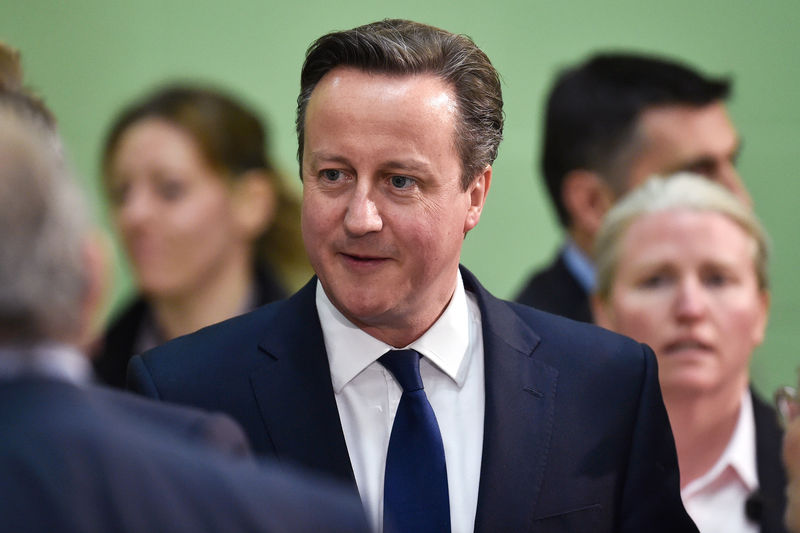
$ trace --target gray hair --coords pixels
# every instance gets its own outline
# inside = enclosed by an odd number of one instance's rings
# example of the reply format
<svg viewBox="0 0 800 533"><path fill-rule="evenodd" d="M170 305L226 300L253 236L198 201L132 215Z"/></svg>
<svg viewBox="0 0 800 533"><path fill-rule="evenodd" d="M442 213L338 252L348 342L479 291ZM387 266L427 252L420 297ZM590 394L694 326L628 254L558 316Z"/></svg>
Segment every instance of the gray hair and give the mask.
<svg viewBox="0 0 800 533"><path fill-rule="evenodd" d="M82 305L88 283L85 265L84 244L91 225L84 199L65 162L55 130L19 107L8 92L0 94L0 342L24 343L48 340L67 340L81 331Z"/></svg>
<svg viewBox="0 0 800 533"><path fill-rule="evenodd" d="M682 172L666 177L655 176L628 194L607 213L595 241L594 254L597 270L597 280L595 292L600 299L607 299L612 287L621 252L620 247L629 226L640 216L661 212L686 210L721 214L740 226L752 239L755 245L754 266L760 290L768 288L768 264L769 244L768 237L753 211L722 186L696 174Z"/></svg>

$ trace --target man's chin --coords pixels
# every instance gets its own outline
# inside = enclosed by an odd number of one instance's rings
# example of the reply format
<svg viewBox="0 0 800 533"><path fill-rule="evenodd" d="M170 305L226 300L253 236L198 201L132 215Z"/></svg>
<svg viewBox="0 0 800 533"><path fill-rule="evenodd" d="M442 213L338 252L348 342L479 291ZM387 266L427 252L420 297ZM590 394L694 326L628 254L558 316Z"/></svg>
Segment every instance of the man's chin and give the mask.
<svg viewBox="0 0 800 533"><path fill-rule="evenodd" d="M352 322L360 327L376 327L387 322L396 307L384 302L373 302L359 301L353 298L349 298L339 306L339 310Z"/></svg>

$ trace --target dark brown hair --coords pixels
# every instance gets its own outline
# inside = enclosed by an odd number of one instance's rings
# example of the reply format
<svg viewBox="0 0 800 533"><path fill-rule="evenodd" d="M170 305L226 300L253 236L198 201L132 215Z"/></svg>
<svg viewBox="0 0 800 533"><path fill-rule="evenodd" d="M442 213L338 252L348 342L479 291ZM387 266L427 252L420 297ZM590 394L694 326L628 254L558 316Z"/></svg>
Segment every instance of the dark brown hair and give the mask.
<svg viewBox="0 0 800 533"><path fill-rule="evenodd" d="M644 111L662 106L683 105L699 108L727 98L730 92L730 81L723 78L709 78L676 60L625 52L608 52L594 55L582 63L561 72L552 87L547 101L541 165L542 175L562 226L569 227L571 221L562 197L563 182L570 171L584 169L596 172L619 194L627 189L627 175L630 161L620 161L635 144L633 139L639 119Z"/></svg>
<svg viewBox="0 0 800 533"><path fill-rule="evenodd" d="M108 177L110 165L121 138L130 127L144 119L155 118L164 120L178 127L190 135L209 165L233 180L251 170L264 170L276 192L276 212L271 225L256 243L257 258L272 267L289 286L296 285L296 271L309 272L300 229L300 203L298 198L290 191L270 160L266 150L268 142L265 129L256 114L230 96L217 89L188 85L170 85L156 90L123 110L112 124L105 141L102 158L103 171Z"/></svg>
<svg viewBox="0 0 800 533"><path fill-rule="evenodd" d="M401 75L433 74L452 86L457 100L459 119L456 126L455 141L462 165L462 186L465 190L479 173L496 158L503 128L502 93L498 74L487 57L469 37L450 33L444 30L412 21L387 19L348 30L326 34L315 41L308 49L301 75L301 91L298 97L296 125L298 140L298 160L302 169L305 111L314 88L326 73L339 66L354 67L367 72Z"/></svg>

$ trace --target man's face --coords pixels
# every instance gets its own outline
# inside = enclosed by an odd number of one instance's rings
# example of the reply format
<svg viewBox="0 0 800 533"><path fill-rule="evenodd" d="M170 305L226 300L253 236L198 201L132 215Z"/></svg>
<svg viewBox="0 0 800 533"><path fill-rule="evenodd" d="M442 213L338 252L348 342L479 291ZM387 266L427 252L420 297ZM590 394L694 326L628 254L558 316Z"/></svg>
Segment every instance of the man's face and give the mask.
<svg viewBox="0 0 800 533"><path fill-rule="evenodd" d="M305 141L302 164L303 188L302 226L307 253L329 299L350 320L371 335L395 346L405 346L423 333L439 316L453 294L464 235L477 224L492 174L489 166L465 192L460 186L461 164L454 141L457 104L451 87L432 75L397 76L370 74L353 68L337 67L324 76L311 95L305 118Z"/></svg>
<svg viewBox="0 0 800 533"><path fill-rule="evenodd" d="M667 175L680 171L688 171L704 175L726 187L749 205L750 198L735 167L736 160L740 146L740 141L723 104L718 102L702 107L675 105L654 108L645 111L639 119L637 126L643 145L633 162L628 183L631 189L655 174Z"/></svg>

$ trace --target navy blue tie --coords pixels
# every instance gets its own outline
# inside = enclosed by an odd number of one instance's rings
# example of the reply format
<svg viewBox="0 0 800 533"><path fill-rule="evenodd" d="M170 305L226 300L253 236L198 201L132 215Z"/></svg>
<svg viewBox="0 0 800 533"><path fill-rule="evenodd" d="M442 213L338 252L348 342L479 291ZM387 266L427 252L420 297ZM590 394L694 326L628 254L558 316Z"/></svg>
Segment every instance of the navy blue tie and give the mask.
<svg viewBox="0 0 800 533"><path fill-rule="evenodd" d="M387 455L384 485L384 533L441 533L450 531L450 515L446 465L443 445L436 417L424 391L419 369L420 354L413 349L388 351L378 361L392 373L403 389L391 433Z"/></svg>

